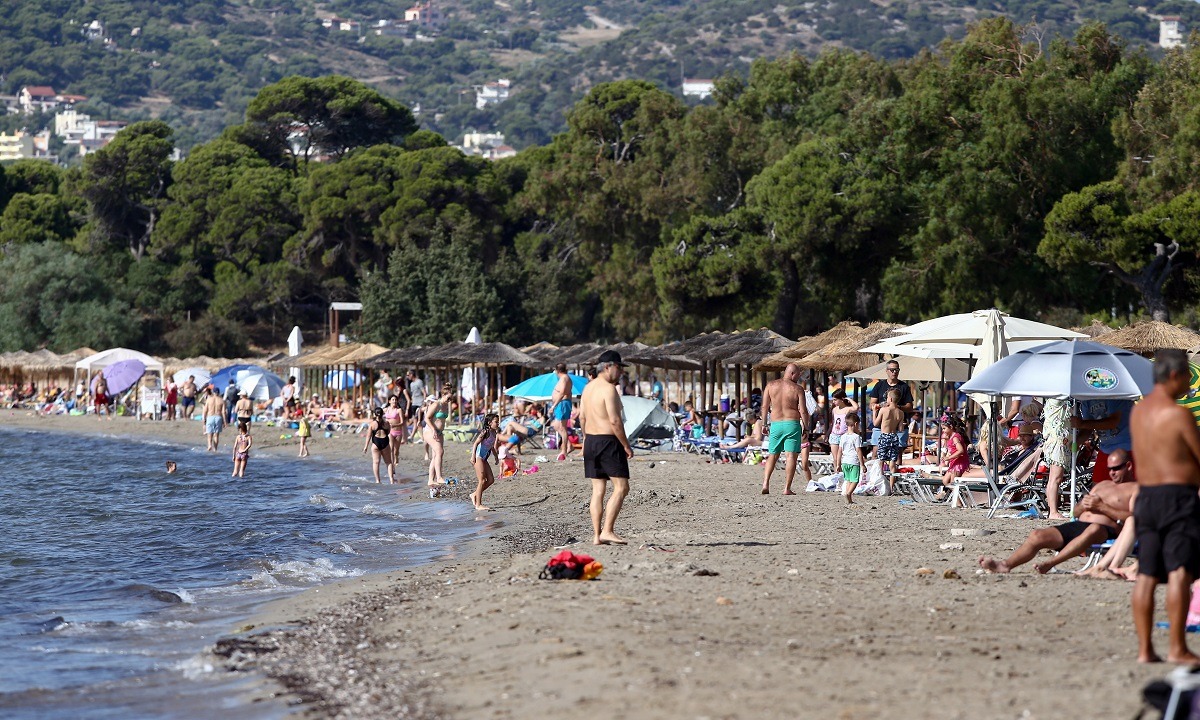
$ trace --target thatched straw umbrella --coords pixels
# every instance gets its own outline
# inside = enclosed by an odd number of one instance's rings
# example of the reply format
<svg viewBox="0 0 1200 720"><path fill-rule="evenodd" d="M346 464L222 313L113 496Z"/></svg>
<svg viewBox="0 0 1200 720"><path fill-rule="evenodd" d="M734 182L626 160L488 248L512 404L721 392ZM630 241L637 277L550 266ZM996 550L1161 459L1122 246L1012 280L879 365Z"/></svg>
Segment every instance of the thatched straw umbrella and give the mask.
<svg viewBox="0 0 1200 720"><path fill-rule="evenodd" d="M1114 328L1098 320L1093 320L1090 325L1083 327L1070 328L1074 331L1082 333L1094 339L1106 334L1113 332Z"/></svg>
<svg viewBox="0 0 1200 720"><path fill-rule="evenodd" d="M880 361L881 356L874 353L862 353L861 350L874 344L891 335L899 325L881 322L876 322L835 342L795 362L798 366L828 372L857 372Z"/></svg>
<svg viewBox="0 0 1200 720"><path fill-rule="evenodd" d="M1174 349L1187 350L1200 344L1200 335L1186 328L1159 321L1149 320L1115 330L1095 338L1096 342L1132 351L1142 355L1150 356L1159 349Z"/></svg>
<svg viewBox="0 0 1200 720"><path fill-rule="evenodd" d="M763 359L755 368L761 370L780 371L788 364L803 358L831 344L849 337L854 337L864 329L859 324L852 321L843 321L830 329L811 337L801 338L789 348Z"/></svg>
<svg viewBox="0 0 1200 720"><path fill-rule="evenodd" d="M559 346L543 341L535 344L520 348L520 350L534 358L538 363L535 367L544 368L552 367L555 361L553 359L560 350Z"/></svg>

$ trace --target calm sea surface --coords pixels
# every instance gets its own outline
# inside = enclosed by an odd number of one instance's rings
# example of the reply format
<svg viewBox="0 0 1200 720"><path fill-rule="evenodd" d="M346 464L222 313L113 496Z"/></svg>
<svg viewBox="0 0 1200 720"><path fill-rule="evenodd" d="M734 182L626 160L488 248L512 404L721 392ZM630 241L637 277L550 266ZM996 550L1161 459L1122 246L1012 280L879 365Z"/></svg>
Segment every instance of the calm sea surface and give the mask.
<svg viewBox="0 0 1200 720"><path fill-rule="evenodd" d="M466 503L404 501L425 484L375 485L365 460L349 474L315 455L308 459L252 457L244 480L231 479L228 437L220 453L122 437L93 438L0 429L0 718L276 718L289 713L283 702L249 703L251 681L212 669L201 650L232 630L260 604L330 580L411 566L453 554L460 543L479 530ZM176 475L164 473L167 459L180 463Z"/></svg>

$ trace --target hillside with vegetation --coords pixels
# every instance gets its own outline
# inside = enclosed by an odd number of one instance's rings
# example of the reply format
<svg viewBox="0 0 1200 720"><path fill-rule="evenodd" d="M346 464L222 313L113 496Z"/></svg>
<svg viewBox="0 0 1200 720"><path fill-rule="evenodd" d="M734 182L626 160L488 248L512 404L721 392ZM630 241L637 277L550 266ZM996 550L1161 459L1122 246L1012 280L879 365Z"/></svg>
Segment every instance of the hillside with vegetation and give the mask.
<svg viewBox="0 0 1200 720"><path fill-rule="evenodd" d="M44 85L90 98L82 109L98 117L129 120L162 119L176 129L175 142L186 149L217 136L226 127L240 122L251 99L262 88L287 76L340 74L359 79L416 111L419 124L455 141L466 129L503 131L515 148L544 144L566 127L567 112L593 85L614 80L640 78L678 95L682 78L746 77L753 60L797 53L813 59L826 47L862 51L884 59L908 59L948 38L962 38L968 23L1002 13L1020 24L1035 23L1043 44L1060 35L1070 37L1085 21L1101 21L1133 47L1151 47L1157 38L1157 16L1171 14L1200 23L1200 4L1179 0L1135 6L1118 0L996 0L987 3L968 0L831 0L822 3L769 0L599 0L587 5L567 0L432 0L443 19L433 26L402 22L410 2L353 0L10 0L0 5L0 93L14 93L25 85ZM509 100L477 110L473 88L501 78L513 81ZM0 118L0 129L14 129L30 119ZM343 31L333 18L360 24ZM379 21L397 21L375 34Z"/></svg>
<svg viewBox="0 0 1200 720"><path fill-rule="evenodd" d="M179 355L237 356L251 340L278 343L293 324L319 328L329 301L360 300L365 309L352 334L387 345L431 344L460 337L474 324L489 338L508 342L673 339L716 328L768 326L792 338L845 319L906 321L991 306L1069 326L1096 317L1151 315L1196 324L1200 265L1200 116L1200 45L1152 59L1094 23L1070 38L1045 42L1037 30L992 18L910 61L841 50L755 61L745 79L729 76L718 82L713 102L695 106L645 80L623 80L595 85L568 110L566 129L549 143L494 162L466 155L420 125L406 106L351 78L290 76L265 87L250 100L239 122L177 160L175 128L159 119L134 123L71 169L29 159L0 170L0 350L124 345Z"/></svg>

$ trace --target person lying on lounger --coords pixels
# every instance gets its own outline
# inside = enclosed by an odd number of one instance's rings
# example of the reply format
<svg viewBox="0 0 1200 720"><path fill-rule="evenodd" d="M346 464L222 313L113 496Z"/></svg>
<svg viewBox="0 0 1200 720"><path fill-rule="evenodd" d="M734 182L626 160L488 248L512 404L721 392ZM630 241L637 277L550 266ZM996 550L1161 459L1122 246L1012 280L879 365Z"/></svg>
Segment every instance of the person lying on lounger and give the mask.
<svg viewBox="0 0 1200 720"><path fill-rule="evenodd" d="M1107 457L1113 482L1099 482L1077 507L1078 520L1047 528L1032 530L1023 544L1003 561L988 557L979 557L979 566L988 572L1005 573L1031 560L1044 548L1060 551L1054 557L1034 565L1039 573L1046 573L1058 565L1085 552L1089 547L1118 537L1120 524L1131 516L1130 502L1137 485L1132 481L1131 464L1127 451L1117 449Z"/></svg>

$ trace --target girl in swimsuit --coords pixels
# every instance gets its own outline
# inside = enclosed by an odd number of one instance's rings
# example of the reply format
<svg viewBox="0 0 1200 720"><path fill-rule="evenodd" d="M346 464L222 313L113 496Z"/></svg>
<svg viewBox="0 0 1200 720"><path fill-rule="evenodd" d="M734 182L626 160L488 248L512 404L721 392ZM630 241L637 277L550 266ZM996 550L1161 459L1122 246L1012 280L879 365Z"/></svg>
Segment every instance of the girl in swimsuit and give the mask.
<svg viewBox="0 0 1200 720"><path fill-rule="evenodd" d="M244 473L248 459L249 452L253 444L253 440L249 433L249 427L248 423L242 422L238 424L238 433L233 444L233 468L232 477L244 478Z"/></svg>
<svg viewBox="0 0 1200 720"><path fill-rule="evenodd" d="M477 477L477 486L471 497L473 505L477 511L487 511L491 509L482 504L483 493L495 482L494 474L489 461L492 455L497 455L496 446L499 429L499 415L494 413L490 413L485 416L483 427L476 437L471 448L471 458Z"/></svg>
<svg viewBox="0 0 1200 720"><path fill-rule="evenodd" d="M446 383L442 386L441 395L433 402L428 404L424 412L426 423L422 433L423 439L429 452L429 463L428 485L432 486L446 484L442 471L444 448L443 432L448 414L449 402L453 396L453 385Z"/></svg>
<svg viewBox="0 0 1200 720"><path fill-rule="evenodd" d="M384 415L383 409L376 407L373 412L369 430L363 450L364 455L370 449L372 460L372 469L376 484L381 484L379 465L382 460L386 465L390 484L395 484L395 477L393 457L390 444L389 432L390 426Z"/></svg>
<svg viewBox="0 0 1200 720"><path fill-rule="evenodd" d="M956 418L951 418L942 428L942 439L946 446L944 471L942 482L945 487L937 496L939 500L944 498L949 487L970 468L967 452L967 443L965 437L965 429Z"/></svg>
<svg viewBox="0 0 1200 720"><path fill-rule="evenodd" d="M397 463L399 448L405 441L405 428L404 413L399 404L399 398L393 394L388 401L388 405L383 414L388 423L389 427L391 461L393 465Z"/></svg>
<svg viewBox="0 0 1200 720"><path fill-rule="evenodd" d="M829 442L833 458L833 467L838 470L841 466L841 456L840 437L847 432L846 418L848 414L857 412L859 407L858 403L848 397L843 389L839 389L832 394L833 403L832 418L832 425L829 437Z"/></svg>

